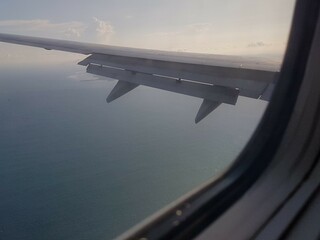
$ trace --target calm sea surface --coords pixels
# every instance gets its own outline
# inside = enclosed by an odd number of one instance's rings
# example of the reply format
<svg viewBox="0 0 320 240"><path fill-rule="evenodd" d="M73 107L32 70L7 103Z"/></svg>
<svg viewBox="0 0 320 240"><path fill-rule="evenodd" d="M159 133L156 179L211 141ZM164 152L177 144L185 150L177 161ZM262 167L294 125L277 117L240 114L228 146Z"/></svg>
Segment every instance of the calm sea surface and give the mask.
<svg viewBox="0 0 320 240"><path fill-rule="evenodd" d="M123 97L109 104L104 100L116 82L98 79L84 73L85 69L79 66L54 65L50 67L0 68L0 240L87 239L111 239L159 209L225 169L239 153L253 132L266 106L265 102L240 97L236 106L223 105L198 124L194 124L194 118L201 103L199 99L140 86Z"/></svg>

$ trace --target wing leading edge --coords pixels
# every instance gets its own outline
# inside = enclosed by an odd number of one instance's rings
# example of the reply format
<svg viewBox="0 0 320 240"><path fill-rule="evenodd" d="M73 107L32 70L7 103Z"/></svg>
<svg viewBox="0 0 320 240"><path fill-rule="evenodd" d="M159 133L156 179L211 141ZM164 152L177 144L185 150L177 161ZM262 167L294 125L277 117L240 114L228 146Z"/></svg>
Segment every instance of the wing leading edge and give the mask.
<svg viewBox="0 0 320 240"><path fill-rule="evenodd" d="M222 103L236 105L238 95L258 99L269 101L278 75L278 66L245 60L244 58L206 54L184 53L129 48L77 42L7 34L0 34L0 42L4 42L43 48L47 50L57 50L84 54L89 56L79 63L79 64L87 67L86 71L89 73L110 78L117 79L117 83L107 98L107 102L111 102L139 86L143 85L164 90L196 97L204 99L197 114L195 121L197 123L208 115Z"/></svg>

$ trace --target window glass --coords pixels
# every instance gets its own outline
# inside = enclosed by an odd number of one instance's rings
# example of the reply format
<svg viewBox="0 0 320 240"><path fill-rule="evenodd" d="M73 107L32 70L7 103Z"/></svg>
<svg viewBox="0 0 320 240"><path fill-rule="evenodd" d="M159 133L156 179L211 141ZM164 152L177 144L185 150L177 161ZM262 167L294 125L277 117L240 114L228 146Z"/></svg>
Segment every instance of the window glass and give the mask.
<svg viewBox="0 0 320 240"><path fill-rule="evenodd" d="M256 99L240 94L235 105L224 103L197 124L194 120L203 99L144 86L140 86L118 99L108 104L105 99L116 84L116 80L87 73L85 67L77 65L85 55L39 49L0 42L0 239L111 239L201 184L215 178L228 168L243 148L254 131L268 103L261 99ZM254 69L272 72L279 72L286 46L294 4L293 0L276 1L236 0L220 1L216 0L112 1L48 1L2 0L0 4L0 32L138 48L170 51L186 57L189 53L211 54L201 62L208 65L212 57L218 66L227 65L237 69ZM259 86L264 90L270 85Z"/></svg>

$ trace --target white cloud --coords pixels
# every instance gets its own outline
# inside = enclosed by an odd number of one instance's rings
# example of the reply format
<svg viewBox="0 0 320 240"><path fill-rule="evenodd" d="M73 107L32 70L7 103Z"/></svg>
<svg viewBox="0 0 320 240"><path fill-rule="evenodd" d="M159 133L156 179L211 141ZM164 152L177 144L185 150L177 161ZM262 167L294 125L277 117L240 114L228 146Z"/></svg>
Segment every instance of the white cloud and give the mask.
<svg viewBox="0 0 320 240"><path fill-rule="evenodd" d="M72 80L81 81L91 81L104 80L108 80L108 78L104 78L99 76L87 73L82 70L83 71L78 71L73 74L68 76L67 78Z"/></svg>
<svg viewBox="0 0 320 240"><path fill-rule="evenodd" d="M6 20L0 21L0 28L2 32L11 32L21 34L35 35L62 38L80 38L86 30L87 26L83 23L76 21L65 22L59 23L54 23L48 20L44 19L34 19L32 20Z"/></svg>
<svg viewBox="0 0 320 240"><path fill-rule="evenodd" d="M210 23L196 23L192 24L186 25L177 30L161 32L157 32L146 34L143 38L144 41L140 41L141 46L137 47L154 48L164 50L177 51L206 52L210 51L211 46L208 43L212 42L212 37L215 31L215 27Z"/></svg>
<svg viewBox="0 0 320 240"><path fill-rule="evenodd" d="M103 21L95 17L93 17L93 19L96 24L96 30L98 41L102 43L108 43L113 35L114 35L114 29L112 25L108 22L107 21Z"/></svg>
<svg viewBox="0 0 320 240"><path fill-rule="evenodd" d="M138 34L130 36L130 38L116 38L120 42L116 45L153 49L165 50L183 52L191 52L234 55L259 55L282 54L285 48L285 45L279 45L279 39L273 35L262 34L258 31L250 29L244 31L231 28L226 29L218 23L202 22L180 26L179 28L169 27L167 31L155 31L144 34ZM263 41L256 41L252 39L263 39Z"/></svg>
<svg viewBox="0 0 320 240"><path fill-rule="evenodd" d="M267 43L266 43L262 41L257 41L259 42L253 42L248 44L247 47L251 48L254 47L252 48L259 47L267 47L272 45Z"/></svg>
<svg viewBox="0 0 320 240"><path fill-rule="evenodd" d="M80 31L79 29L70 27L70 28L67 29L63 32L65 36L69 38L73 38L74 37L79 38L81 37L83 32L82 30Z"/></svg>
<svg viewBox="0 0 320 240"><path fill-rule="evenodd" d="M134 18L134 16L132 15L127 15L124 17L128 20L130 20Z"/></svg>

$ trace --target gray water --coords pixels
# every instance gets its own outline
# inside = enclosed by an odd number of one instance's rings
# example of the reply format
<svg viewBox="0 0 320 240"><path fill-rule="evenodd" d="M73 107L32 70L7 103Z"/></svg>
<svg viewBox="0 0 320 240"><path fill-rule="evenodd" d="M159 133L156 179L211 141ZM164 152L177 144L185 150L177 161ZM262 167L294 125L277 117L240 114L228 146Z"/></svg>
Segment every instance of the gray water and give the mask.
<svg viewBox="0 0 320 240"><path fill-rule="evenodd" d="M0 68L0 240L85 239L109 239L115 237L167 204L224 170L240 152L253 132L266 106L265 102L240 97L236 106L223 105L196 126L194 118L202 100L145 87L140 87L114 102L107 104L105 98L115 84L115 81L96 79L84 74L84 67L55 65L50 67L22 67Z"/></svg>

